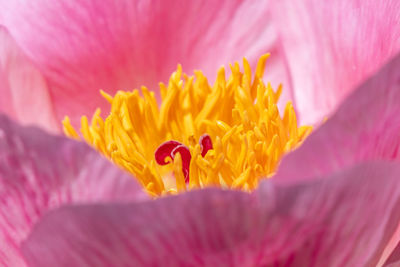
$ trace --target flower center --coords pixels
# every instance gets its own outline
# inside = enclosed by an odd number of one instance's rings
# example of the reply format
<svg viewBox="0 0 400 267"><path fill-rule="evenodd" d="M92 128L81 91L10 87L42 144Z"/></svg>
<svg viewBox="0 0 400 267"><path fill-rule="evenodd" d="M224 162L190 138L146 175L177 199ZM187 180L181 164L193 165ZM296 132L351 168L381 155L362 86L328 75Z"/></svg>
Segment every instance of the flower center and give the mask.
<svg viewBox="0 0 400 267"><path fill-rule="evenodd" d="M196 71L194 76L183 75L181 66L172 74L167 85L160 83L160 89L162 102L159 107L154 94L145 87L130 92L118 91L113 98L101 90L101 94L111 103L111 112L104 120L100 115L100 108L94 113L90 126L86 116L82 117L80 131L84 140L115 163L134 175L149 194L156 196L210 186L217 186L225 188L235 188L250 191L257 187L260 180L269 177L274 173L281 158L285 153L297 147L311 131L311 126L298 126L295 112L291 103L287 102L283 117L279 113L277 104L281 91L281 85L275 92L269 83L264 85L262 78L268 53L259 59L253 80L249 63L243 59L244 71L241 72L238 62L231 66L231 76L226 81L224 68L219 69L215 84L211 87L202 72ZM80 136L66 117L63 122L65 135L80 140Z"/></svg>
<svg viewBox="0 0 400 267"><path fill-rule="evenodd" d="M176 141L171 140L163 143L157 149L155 153L155 158L158 164L165 165L169 163L164 160L169 157L173 160L177 152L179 152L182 158L182 171L184 175L186 184L189 182L189 172L190 168L191 154L189 148L182 144ZM211 139L209 135L205 134L205 135L201 136L199 141L201 148L201 154L203 158L207 154L208 150L212 149L212 143Z"/></svg>

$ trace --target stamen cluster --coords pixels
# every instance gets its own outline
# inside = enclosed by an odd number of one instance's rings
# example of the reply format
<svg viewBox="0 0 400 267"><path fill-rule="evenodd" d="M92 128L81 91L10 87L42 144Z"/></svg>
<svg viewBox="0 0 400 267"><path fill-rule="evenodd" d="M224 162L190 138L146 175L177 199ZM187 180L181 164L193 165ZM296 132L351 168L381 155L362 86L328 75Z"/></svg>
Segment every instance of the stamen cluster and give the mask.
<svg viewBox="0 0 400 267"><path fill-rule="evenodd" d="M160 83L160 91L162 102L158 105L155 95L145 87L130 92L118 91L114 97L101 92L111 105L111 112L105 119L101 118L99 109L95 112L90 125L86 116L82 117L80 131L84 140L115 163L133 174L136 178L151 195L155 196L209 186L219 186L225 188L237 188L250 191L257 187L259 181L272 175L277 167L282 155L298 146L311 131L311 126L298 127L295 113L291 102L287 103L283 116L279 113L277 104L282 87L274 91L269 83L265 85L262 79L266 61L269 55L265 55L260 58L253 79L250 66L246 59L242 60L245 71L241 72L238 62L231 66L231 76L225 80L225 68L220 68L216 81L212 87L200 70L192 76L183 75L181 66L172 74L167 85ZM157 159L157 148L170 142L177 142L166 157ZM65 135L79 139L79 135L66 117L63 122ZM211 145L205 153L204 144L208 139ZM184 153L189 153L190 157L189 164L185 158ZM167 156L171 158L171 164L164 164Z"/></svg>

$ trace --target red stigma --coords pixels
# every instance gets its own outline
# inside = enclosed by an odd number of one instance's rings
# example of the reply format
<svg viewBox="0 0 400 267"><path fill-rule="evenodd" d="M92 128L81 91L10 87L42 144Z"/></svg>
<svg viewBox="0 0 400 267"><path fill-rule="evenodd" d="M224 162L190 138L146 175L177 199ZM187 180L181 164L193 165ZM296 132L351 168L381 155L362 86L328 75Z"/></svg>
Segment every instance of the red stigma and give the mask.
<svg viewBox="0 0 400 267"><path fill-rule="evenodd" d="M173 156L171 156L171 152L178 146L182 145L181 143L176 141L171 140L163 143L157 148L155 152L155 156L156 162L160 165L165 165L169 163L164 160L168 157L171 157L173 160Z"/></svg>
<svg viewBox="0 0 400 267"><path fill-rule="evenodd" d="M188 183L189 181L189 170L191 158L191 155L188 147L187 147L181 143L176 141L171 140L166 142L165 142L160 145L155 152L155 158L157 163L161 165L165 165L169 163L164 160L168 157L171 157L172 161L177 153L180 153L182 160L182 171L184 175L185 179L185 182Z"/></svg>
<svg viewBox="0 0 400 267"><path fill-rule="evenodd" d="M191 158L191 155L189 149L184 145L180 145L176 147L175 147L173 151L171 153L171 157L174 158L174 155L175 157L176 153L180 153L182 160L182 171L184 175L185 179L185 182L188 183L189 181L189 170Z"/></svg>
<svg viewBox="0 0 400 267"><path fill-rule="evenodd" d="M173 160L176 154L176 153L180 153L182 160L182 171L184 175L186 183L189 183L189 171L191 158L191 154L189 148L178 141L171 140L163 143L157 148L155 152L155 156L156 162L160 165L165 165L170 163L165 161L168 156ZM213 148L212 141L209 135L205 134L200 137L199 141L201 148L201 155L204 157L209 150Z"/></svg>
<svg viewBox="0 0 400 267"><path fill-rule="evenodd" d="M201 136L199 141L202 151L201 149L201 154L204 158L208 151L208 150L213 149L212 141L209 135L207 134L205 134Z"/></svg>

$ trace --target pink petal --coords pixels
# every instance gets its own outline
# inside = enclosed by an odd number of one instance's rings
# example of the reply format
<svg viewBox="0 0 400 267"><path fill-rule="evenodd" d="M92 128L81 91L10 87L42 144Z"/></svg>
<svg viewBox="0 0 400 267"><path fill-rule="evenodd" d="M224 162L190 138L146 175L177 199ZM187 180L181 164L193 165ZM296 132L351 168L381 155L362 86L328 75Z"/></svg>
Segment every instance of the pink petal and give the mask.
<svg viewBox="0 0 400 267"><path fill-rule="evenodd" d="M137 1L129 0L115 1L111 0L99 1L92 0L86 1L69 0L53 1L40 0L34 2L27 0L14 1L0 0L0 19L16 39L18 43L43 73L48 83L58 121L66 114L73 116L71 120L75 123L80 115L93 113L97 106L107 111L108 103L99 95L99 88L111 93L119 89L131 90L145 84L158 93L158 82L166 81L178 63L182 63L186 71L191 73L193 69L202 69L212 80L219 66L235 60L240 60L245 56L249 58L253 65L259 56L267 51L273 53L269 66L276 65L271 74L271 80L285 81L284 65L279 58L280 48L277 44L276 33L270 24L269 1L236 0L212 1L173 1L145 0Z"/></svg>
<svg viewBox="0 0 400 267"><path fill-rule="evenodd" d="M400 241L399 243L400 237L400 224L399 224L394 234L393 234L391 239L388 243L382 254L380 261L379 261L377 266L386 266L390 263L397 262L398 260L400 264Z"/></svg>
<svg viewBox="0 0 400 267"><path fill-rule="evenodd" d="M0 111L7 114L18 121L23 124L35 124L42 127L47 130L57 133L60 129L60 124L56 122L54 115L53 106L46 83L41 74L26 57L6 30L0 26Z"/></svg>
<svg viewBox="0 0 400 267"><path fill-rule="evenodd" d="M398 244L394 250L392 252L390 256L385 263L384 267L392 267L399 266L400 262L400 244Z"/></svg>
<svg viewBox="0 0 400 267"><path fill-rule="evenodd" d="M285 0L281 1L274 1L274 17L283 46L291 75L297 110L300 114L303 123L313 123L327 115L357 86L377 70L388 60L400 51L400 1L394 0L385 1L365 0L339 0L331 1L309 0L298 1Z"/></svg>
<svg viewBox="0 0 400 267"><path fill-rule="evenodd" d="M5 116L0 116L0 266L24 266L19 249L20 244L30 232L32 225L36 223L40 217L48 211L63 204L120 201L134 200L143 197L139 186L130 175L124 173L110 163L96 152L84 144L61 137L51 136L36 128L27 128L19 126L9 120Z"/></svg>
<svg viewBox="0 0 400 267"><path fill-rule="evenodd" d="M276 178L282 182L293 182L310 179L317 176L321 176L353 165L359 162L372 159L400 160L400 154L400 54L358 88L346 100L332 116L318 129L313 132L298 149L286 156L281 163Z"/></svg>
<svg viewBox="0 0 400 267"><path fill-rule="evenodd" d="M400 167L399 163L371 162L327 177L323 177L298 185L278 185L273 178L265 182L259 191L251 195L243 192L208 189L143 203L123 204L83 205L64 207L47 214L38 224L23 246L23 252L30 266L239 266L375 266L384 246L395 230L400 218Z"/></svg>

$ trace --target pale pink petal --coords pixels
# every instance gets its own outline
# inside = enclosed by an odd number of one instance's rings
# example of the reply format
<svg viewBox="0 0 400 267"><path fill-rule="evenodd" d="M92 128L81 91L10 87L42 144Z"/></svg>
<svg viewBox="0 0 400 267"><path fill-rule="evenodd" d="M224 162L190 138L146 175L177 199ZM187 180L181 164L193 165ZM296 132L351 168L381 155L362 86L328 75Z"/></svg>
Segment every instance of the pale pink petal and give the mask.
<svg viewBox="0 0 400 267"><path fill-rule="evenodd" d="M400 160L400 54L390 62L349 96L339 108L326 122L312 133L299 148L285 157L280 164L276 178L283 182L301 181L333 172L362 161L372 159Z"/></svg>
<svg viewBox="0 0 400 267"><path fill-rule="evenodd" d="M6 30L0 26L0 111L7 114L16 120L23 124L35 124L42 127L47 130L57 133L60 129L60 124L56 122L53 106L48 90L46 82L40 73L26 57L21 51L15 42Z"/></svg>
<svg viewBox="0 0 400 267"><path fill-rule="evenodd" d="M21 249L30 265L43 267L50 266L341 266L375 266L386 243L395 230L400 218L400 167L399 163L370 162L336 174L297 185L278 185L273 178L265 182L260 189L253 194L235 191L208 189L142 203L107 205L78 205L60 208L43 217Z"/></svg>
<svg viewBox="0 0 400 267"><path fill-rule="evenodd" d="M395 249L394 249L389 257L385 263L384 267L392 267L399 266L400 262L400 244L398 244Z"/></svg>
<svg viewBox="0 0 400 267"><path fill-rule="evenodd" d="M271 80L286 81L285 66L280 58L281 49L276 38L276 33L270 24L269 1L238 0L206 1L120 0L90 1L64 0L58 1L0 0L0 19L9 30L26 53L38 66L47 79L58 120L65 115L72 115L73 123L81 114L91 114L97 106L107 110L108 103L99 96L99 88L113 94L117 89L130 90L145 85L158 92L158 81L166 82L170 74L176 69L177 63L182 63L185 70L191 74L194 69L202 69L212 80L219 66L235 60L240 60L245 56L249 58L253 65L259 56L266 52L273 53L269 67L275 66L271 72Z"/></svg>
<svg viewBox="0 0 400 267"><path fill-rule="evenodd" d="M298 1L284 0L274 2L273 18L282 41L291 76L297 110L300 114L303 123L314 123L330 113L356 86L371 75L400 50L400 1L394 0L383 1L369 0L335 0L331 1L309 0Z"/></svg>
<svg viewBox="0 0 400 267"><path fill-rule="evenodd" d="M339 170L365 160L372 159L399 160L400 156L400 106L400 54L388 64L351 94L326 123L312 133L300 148L285 157L282 161L275 179L283 183L295 183ZM390 241L384 254L383 260L390 254L400 239L400 231Z"/></svg>
<svg viewBox="0 0 400 267"><path fill-rule="evenodd" d="M48 135L38 128L25 128L17 125L1 115L0 120L0 266L23 266L23 261L19 252L20 244L28 235L32 226L46 212L61 205L71 203L85 203L135 200L144 197L139 186L130 175L124 173L86 145L66 138Z"/></svg>

